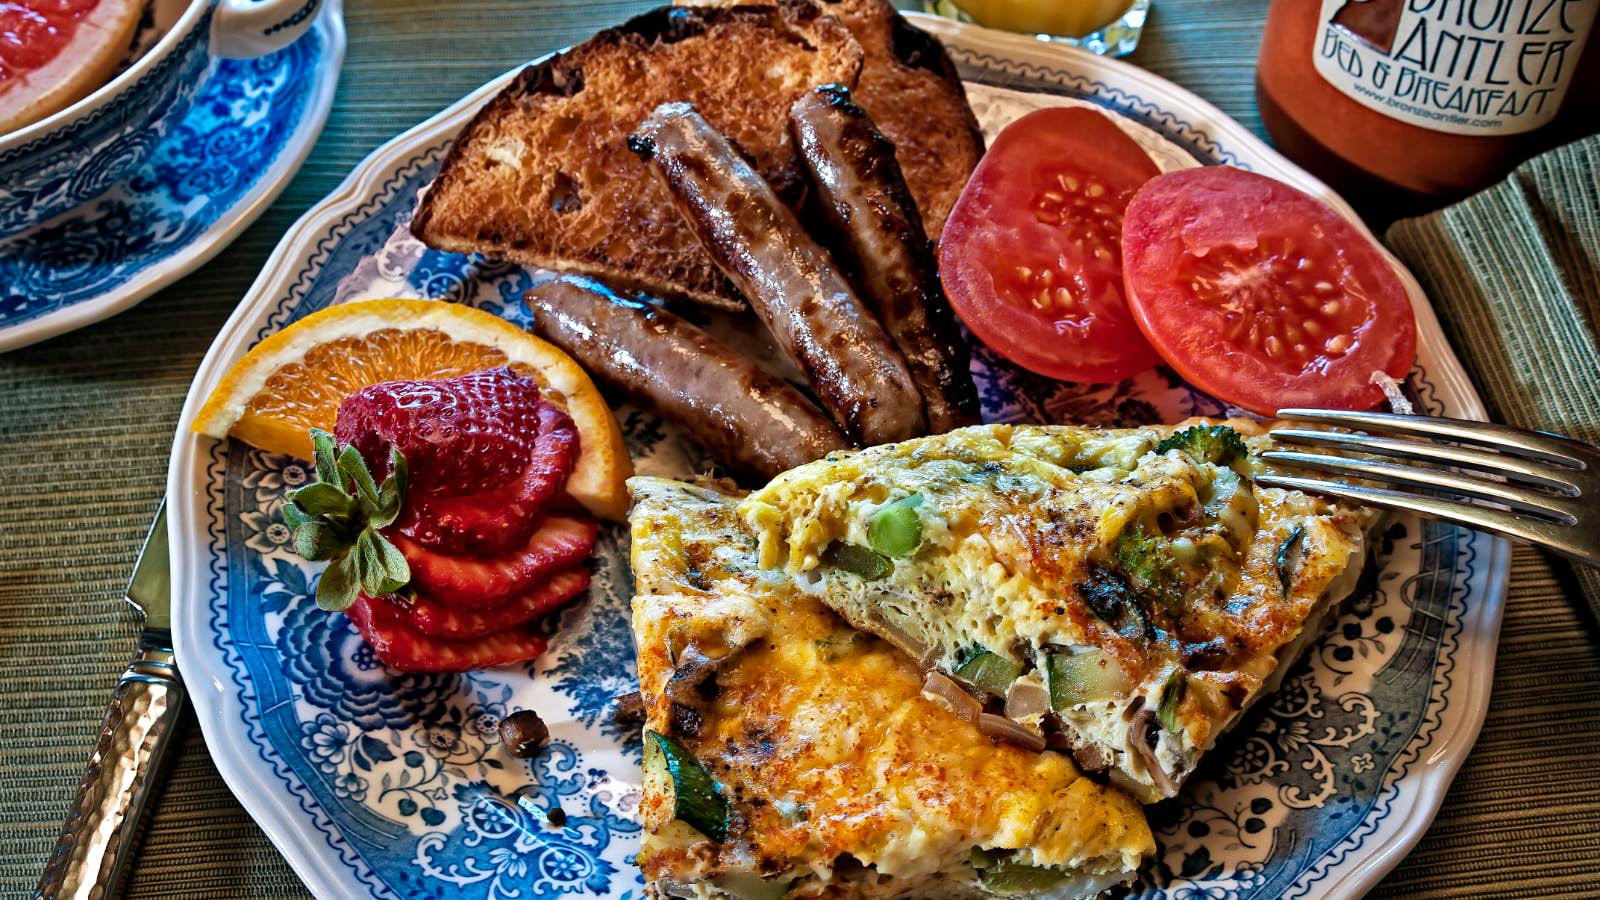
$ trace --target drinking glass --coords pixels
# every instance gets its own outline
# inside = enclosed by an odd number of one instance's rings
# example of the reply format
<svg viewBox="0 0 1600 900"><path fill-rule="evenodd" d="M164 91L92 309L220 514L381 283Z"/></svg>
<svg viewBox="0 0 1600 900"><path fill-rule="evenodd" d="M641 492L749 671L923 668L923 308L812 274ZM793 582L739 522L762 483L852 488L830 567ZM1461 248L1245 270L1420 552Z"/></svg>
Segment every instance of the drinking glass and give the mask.
<svg viewBox="0 0 1600 900"><path fill-rule="evenodd" d="M923 10L945 17L998 29L1031 34L1039 38L1082 48L1101 55L1124 56L1136 48L1152 0L923 0Z"/></svg>

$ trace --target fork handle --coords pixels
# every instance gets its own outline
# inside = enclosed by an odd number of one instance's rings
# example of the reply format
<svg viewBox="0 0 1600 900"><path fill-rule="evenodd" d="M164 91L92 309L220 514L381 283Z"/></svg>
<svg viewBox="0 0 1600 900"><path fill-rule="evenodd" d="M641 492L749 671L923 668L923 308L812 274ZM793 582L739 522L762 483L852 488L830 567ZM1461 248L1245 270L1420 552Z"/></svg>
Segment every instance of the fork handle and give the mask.
<svg viewBox="0 0 1600 900"><path fill-rule="evenodd" d="M46 866L35 893L36 898L96 898L115 897L137 833L140 815L152 794L186 700L186 691L180 680L170 650L145 645L122 676L110 702L99 736L57 845Z"/></svg>

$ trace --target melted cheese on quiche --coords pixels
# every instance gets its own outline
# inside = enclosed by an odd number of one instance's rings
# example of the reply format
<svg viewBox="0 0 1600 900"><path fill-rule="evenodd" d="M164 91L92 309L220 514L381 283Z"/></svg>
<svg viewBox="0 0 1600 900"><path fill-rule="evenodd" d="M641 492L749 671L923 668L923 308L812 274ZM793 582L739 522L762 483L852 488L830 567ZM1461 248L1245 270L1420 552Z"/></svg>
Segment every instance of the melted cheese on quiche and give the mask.
<svg viewBox="0 0 1600 900"><path fill-rule="evenodd" d="M892 896L977 893L972 850L1007 850L1017 864L1059 867L1077 880L1064 883L1072 894L1119 882L1132 874L1154 843L1140 810L1129 797L1084 777L1065 754L1036 753L992 740L922 692L923 674L912 660L886 642L852 629L784 572L760 567L755 539L737 518L735 499L711 490L658 479L635 478L632 553L637 589L632 616L649 729L673 736L709 770L731 802L729 838L720 845L680 826L662 825L661 798L645 797L647 836L638 862L658 892L684 897L743 892L728 878L759 876L769 885L794 881L787 896ZM668 684L688 650L716 660L715 693L686 714Z"/></svg>
<svg viewBox="0 0 1600 900"><path fill-rule="evenodd" d="M1096 652L1126 686L1058 713L1072 744L1111 766L1124 784L1148 802L1170 793L1281 665L1308 621L1316 620L1341 578L1359 571L1369 515L1297 492L1255 487L1248 458L1220 466L1178 450L1153 452L1159 440L1183 426L1110 431L1066 427L990 425L838 455L786 472L742 502L740 515L759 538L760 565L787 574L855 625L894 641L926 664L952 672L980 649L1006 659L1039 692L1047 655ZM870 548L872 521L888 505L914 496L921 541L914 552L884 561L889 571L869 577L828 560L841 547ZM1229 424L1259 442L1262 429L1244 421ZM1156 728L1152 720L1166 698L1162 719L1176 728ZM1036 710L1026 724L1043 725L1044 713Z"/></svg>

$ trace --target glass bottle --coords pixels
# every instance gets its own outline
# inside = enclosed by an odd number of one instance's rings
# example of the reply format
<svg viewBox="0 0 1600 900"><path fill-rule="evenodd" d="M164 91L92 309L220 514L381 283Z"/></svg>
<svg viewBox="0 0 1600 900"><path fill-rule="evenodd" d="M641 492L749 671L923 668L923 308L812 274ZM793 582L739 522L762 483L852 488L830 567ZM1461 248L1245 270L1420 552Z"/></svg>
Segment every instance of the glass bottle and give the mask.
<svg viewBox="0 0 1600 900"><path fill-rule="evenodd" d="M1324 180L1373 217L1407 214L1438 206L1497 181L1521 160L1559 143L1600 129L1600 56L1589 39L1600 0L1275 0L1269 11L1257 73L1257 100L1265 126L1280 150Z"/></svg>

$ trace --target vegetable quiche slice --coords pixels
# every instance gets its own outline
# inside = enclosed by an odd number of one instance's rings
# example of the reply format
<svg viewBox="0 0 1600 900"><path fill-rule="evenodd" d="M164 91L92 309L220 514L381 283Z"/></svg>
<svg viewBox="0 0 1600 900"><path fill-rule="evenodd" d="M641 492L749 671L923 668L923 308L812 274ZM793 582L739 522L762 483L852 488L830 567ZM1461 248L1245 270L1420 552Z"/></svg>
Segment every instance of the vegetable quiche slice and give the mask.
<svg viewBox="0 0 1600 900"><path fill-rule="evenodd" d="M741 516L758 537L763 577L788 576L855 625L897 644L930 672L926 687L986 732L1032 747L1070 750L1084 770L1102 773L1146 803L1175 795L1202 756L1257 698L1271 690L1356 586L1376 513L1254 483L1251 446L1269 440L1255 423L1193 420L1180 426L1108 431L1059 426L987 425L826 458L787 472L742 502Z"/></svg>
<svg viewBox="0 0 1600 900"><path fill-rule="evenodd" d="M923 673L899 649L851 628L787 573L758 566L756 539L738 519L738 499L709 488L642 476L632 480L633 625L646 710L644 815L646 830L638 860L654 897L979 897L993 894L1080 898L1130 878L1154 844L1141 810L1131 797L1084 777L1067 755L1035 752L989 739L922 692Z"/></svg>

